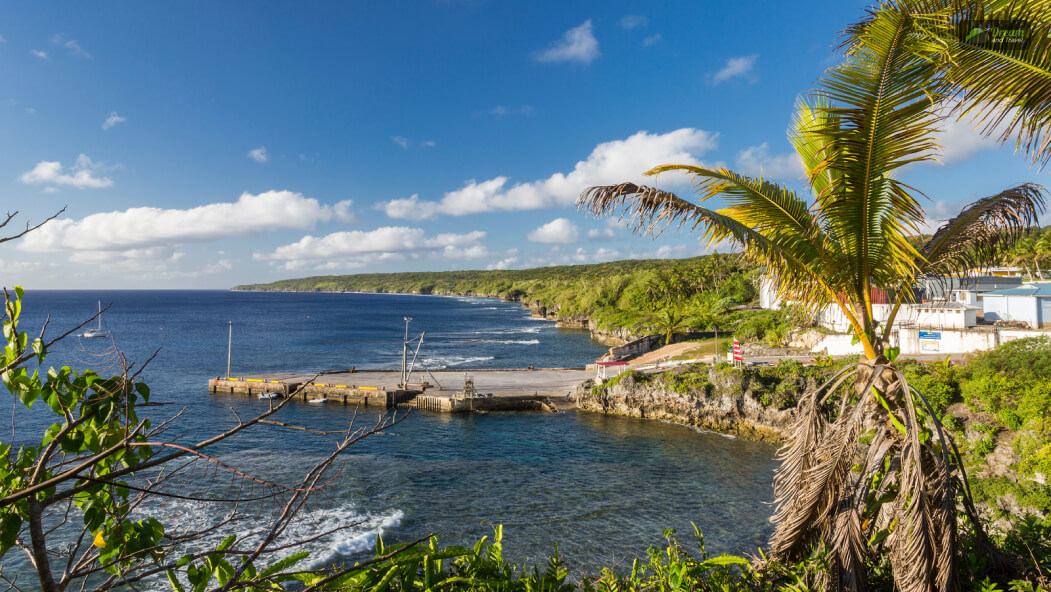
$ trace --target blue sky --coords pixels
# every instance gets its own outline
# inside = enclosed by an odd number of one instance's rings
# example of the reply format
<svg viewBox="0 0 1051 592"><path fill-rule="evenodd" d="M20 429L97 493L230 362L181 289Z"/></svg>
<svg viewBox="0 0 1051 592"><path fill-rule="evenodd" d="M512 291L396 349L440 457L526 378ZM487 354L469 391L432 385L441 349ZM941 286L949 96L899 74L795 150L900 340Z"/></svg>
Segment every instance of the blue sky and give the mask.
<svg viewBox="0 0 1051 592"><path fill-rule="evenodd" d="M669 232L656 239L632 236L612 222L577 213L574 198L589 185L641 180L644 169L671 161L720 164L801 187L785 133L794 103L836 59L832 49L840 29L862 16L865 3L669 2L513 2L438 0L414 2L278 3L8 3L0 7L0 184L17 230L66 207L60 217L29 236L0 245L2 284L42 288L216 288L309 275L420 270L515 268L656 256L681 257L707 252L694 236ZM960 126L947 134L944 163L912 167L905 179L930 195L931 219L953 216L963 204L1021 182L1046 180L1023 159ZM663 177L656 185L689 193L678 178Z"/></svg>

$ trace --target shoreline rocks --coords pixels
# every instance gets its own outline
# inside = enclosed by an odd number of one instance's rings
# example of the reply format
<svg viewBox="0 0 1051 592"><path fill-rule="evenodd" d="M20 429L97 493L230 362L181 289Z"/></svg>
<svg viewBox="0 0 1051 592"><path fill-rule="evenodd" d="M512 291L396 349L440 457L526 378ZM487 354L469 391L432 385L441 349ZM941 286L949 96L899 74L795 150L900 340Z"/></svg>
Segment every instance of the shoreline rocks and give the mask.
<svg viewBox="0 0 1051 592"><path fill-rule="evenodd" d="M598 388L594 381L589 379L577 387L575 397L579 410L632 417L660 419L757 441L779 443L794 421L796 414L794 406L780 409L772 405L764 405L753 393L744 374L712 367L708 369L706 379L700 382L695 379L689 387L684 381L677 384L674 377L685 372L700 373L695 369L684 369L678 372L670 372L642 381L634 373L627 373Z"/></svg>

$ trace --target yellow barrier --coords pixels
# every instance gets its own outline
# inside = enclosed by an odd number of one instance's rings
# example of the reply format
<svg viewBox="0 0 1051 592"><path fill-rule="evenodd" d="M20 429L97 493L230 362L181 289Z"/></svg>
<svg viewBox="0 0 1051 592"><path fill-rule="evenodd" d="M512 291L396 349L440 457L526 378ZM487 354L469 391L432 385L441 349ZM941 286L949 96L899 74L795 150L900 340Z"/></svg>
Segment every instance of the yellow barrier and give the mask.
<svg viewBox="0 0 1051 592"><path fill-rule="evenodd" d="M249 382L261 382L259 383L265 382L264 380L260 379L247 379L244 381Z"/></svg>
<svg viewBox="0 0 1051 592"><path fill-rule="evenodd" d="M336 388L348 388L347 385L335 385Z"/></svg>
<svg viewBox="0 0 1051 592"><path fill-rule="evenodd" d="M364 390L378 390L378 388L377 387L373 387L361 386L363 387L358 387L359 389Z"/></svg>
<svg viewBox="0 0 1051 592"><path fill-rule="evenodd" d="M271 380L270 383L276 384L280 384L282 382L278 380Z"/></svg>
<svg viewBox="0 0 1051 592"><path fill-rule="evenodd" d="M327 384L323 383L315 383L315 386L320 387L324 387L328 386Z"/></svg>

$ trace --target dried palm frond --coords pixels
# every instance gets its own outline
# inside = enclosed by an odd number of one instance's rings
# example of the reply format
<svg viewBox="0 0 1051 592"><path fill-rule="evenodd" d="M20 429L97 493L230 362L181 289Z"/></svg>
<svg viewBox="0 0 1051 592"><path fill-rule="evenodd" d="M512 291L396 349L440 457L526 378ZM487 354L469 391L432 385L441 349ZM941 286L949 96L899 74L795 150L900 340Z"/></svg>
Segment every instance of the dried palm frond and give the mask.
<svg viewBox="0 0 1051 592"><path fill-rule="evenodd" d="M986 265L1006 250L1029 228L1036 224L1045 204L1044 188L1035 184L1027 183L979 200L967 206L955 217L944 223L921 250L923 261L919 265L924 275L948 275L957 270L978 268Z"/></svg>

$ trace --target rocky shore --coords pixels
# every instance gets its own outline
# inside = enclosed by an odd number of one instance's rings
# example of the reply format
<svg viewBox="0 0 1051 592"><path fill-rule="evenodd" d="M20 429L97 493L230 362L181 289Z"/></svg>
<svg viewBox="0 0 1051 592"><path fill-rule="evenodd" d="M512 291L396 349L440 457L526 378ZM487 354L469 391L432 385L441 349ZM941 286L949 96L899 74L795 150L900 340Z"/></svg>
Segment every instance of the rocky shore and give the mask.
<svg viewBox="0 0 1051 592"><path fill-rule="evenodd" d="M795 406L781 407L775 403L762 401L763 396L744 373L710 366L705 376L703 371L686 368L657 375L649 376L628 372L600 386L590 379L578 386L575 396L579 410L585 411L670 421L757 441L780 442L795 419Z"/></svg>

